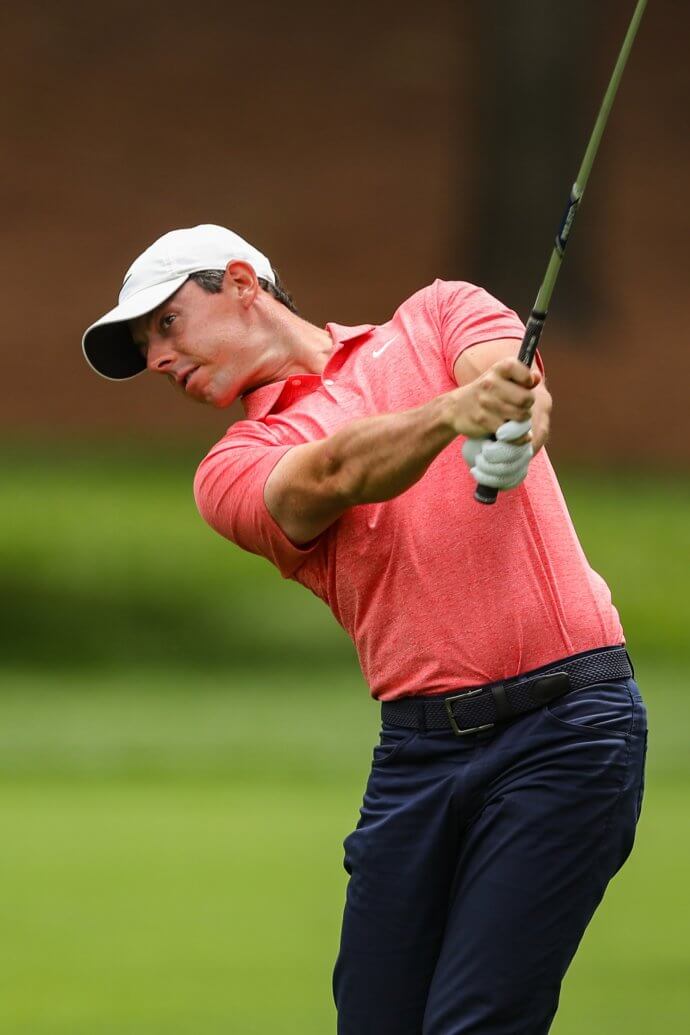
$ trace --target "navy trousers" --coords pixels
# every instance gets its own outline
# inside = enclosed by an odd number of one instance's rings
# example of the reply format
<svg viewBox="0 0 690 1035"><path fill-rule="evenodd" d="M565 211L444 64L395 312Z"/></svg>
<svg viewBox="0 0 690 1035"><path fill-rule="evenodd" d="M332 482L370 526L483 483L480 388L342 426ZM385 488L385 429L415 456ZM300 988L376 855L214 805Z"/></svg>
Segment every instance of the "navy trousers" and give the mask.
<svg viewBox="0 0 690 1035"><path fill-rule="evenodd" d="M630 679L583 688L491 731L458 737L444 731L421 732L385 725L377 746L357 828L345 841L345 868L350 875L334 989L340 1035L542 1035L548 1031L557 1008L561 981L609 881L631 852L642 800L647 715L636 683Z"/></svg>

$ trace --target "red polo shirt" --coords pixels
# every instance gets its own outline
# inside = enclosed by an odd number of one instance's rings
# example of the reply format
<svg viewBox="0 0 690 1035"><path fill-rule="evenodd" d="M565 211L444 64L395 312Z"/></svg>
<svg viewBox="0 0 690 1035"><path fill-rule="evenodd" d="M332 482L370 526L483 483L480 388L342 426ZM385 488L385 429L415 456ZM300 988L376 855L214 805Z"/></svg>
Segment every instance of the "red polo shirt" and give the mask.
<svg viewBox="0 0 690 1035"><path fill-rule="evenodd" d="M408 694L446 692L508 678L577 652L623 642L623 633L606 584L588 565L545 450L539 451L522 486L499 496L495 507L482 507L473 500L474 482L460 454L462 436L442 451L415 485L391 501L352 507L306 548L291 544L265 507L264 486L273 467L293 445L323 438L355 419L413 408L454 387L453 367L461 351L483 341L522 336L523 326L517 316L481 289L466 283L437 281L405 301L387 324L349 327L327 324L335 346L322 375L300 375L254 390L243 399L247 418L234 424L200 464L195 481L195 497L202 516L218 532L242 548L261 555L323 599L355 643L364 676L374 696L385 700Z"/></svg>

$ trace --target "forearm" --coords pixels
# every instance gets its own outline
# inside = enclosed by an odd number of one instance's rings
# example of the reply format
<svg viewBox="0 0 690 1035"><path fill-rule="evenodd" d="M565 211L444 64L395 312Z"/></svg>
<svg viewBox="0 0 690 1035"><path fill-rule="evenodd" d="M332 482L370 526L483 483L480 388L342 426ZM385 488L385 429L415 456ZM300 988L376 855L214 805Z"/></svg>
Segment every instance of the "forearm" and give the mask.
<svg viewBox="0 0 690 1035"><path fill-rule="evenodd" d="M490 436L507 420L525 421L531 414L536 377L514 358L506 358L497 363L470 384L447 392L414 409L371 417L348 424L327 438L305 443L288 450L270 474L264 488L264 498L271 515L294 544L309 542L340 517L350 506L390 500L408 489L421 478L435 457L460 434L476 438Z"/></svg>
<svg viewBox="0 0 690 1035"><path fill-rule="evenodd" d="M452 406L457 390L437 397L420 407L405 411L377 416L353 422L332 435L327 441L326 459L330 471L341 483L349 505L379 502L391 499L409 488L420 479L436 456L460 434L454 425Z"/></svg>
<svg viewBox="0 0 690 1035"><path fill-rule="evenodd" d="M331 470L339 475L349 505L378 502L394 498L420 479L436 456L460 434L457 424L457 411L463 408L462 388L435 398L421 407L399 413L383 415L354 422L333 435L328 441L327 461ZM532 411L532 442L535 455L545 444L549 434L552 401L549 391L541 384L534 390L534 405Z"/></svg>
<svg viewBox="0 0 690 1035"><path fill-rule="evenodd" d="M534 405L532 411L532 446L535 454L545 445L548 439L550 428L550 418L552 406L552 398L545 385L541 382L534 391Z"/></svg>

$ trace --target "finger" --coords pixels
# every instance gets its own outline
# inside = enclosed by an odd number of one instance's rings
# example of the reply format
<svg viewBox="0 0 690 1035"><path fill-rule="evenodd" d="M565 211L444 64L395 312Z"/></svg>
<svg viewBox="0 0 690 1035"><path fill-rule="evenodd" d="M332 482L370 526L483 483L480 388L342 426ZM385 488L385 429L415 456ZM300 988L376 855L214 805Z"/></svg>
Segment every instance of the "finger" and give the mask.
<svg viewBox="0 0 690 1035"><path fill-rule="evenodd" d="M477 457L481 452L486 439L472 439L468 438L464 443L462 447L462 455L467 464L471 467L474 465Z"/></svg>
<svg viewBox="0 0 690 1035"><path fill-rule="evenodd" d="M490 461L482 454L478 457L474 466L482 475L486 474L495 477L510 479L523 477L527 470L531 457L522 457L517 460L507 461Z"/></svg>
<svg viewBox="0 0 690 1035"><path fill-rule="evenodd" d="M520 424L529 421L531 416L531 407L526 408L521 405L497 400L493 406L486 406L495 418L500 418L494 431L494 435L505 423L516 423Z"/></svg>
<svg viewBox="0 0 690 1035"><path fill-rule="evenodd" d="M527 388L531 388L539 382L541 376L516 358L511 357L506 357L496 362L492 368L502 379L509 380ZM535 375L537 379L535 382Z"/></svg>
<svg viewBox="0 0 690 1035"><path fill-rule="evenodd" d="M526 421L520 422L511 420L502 425L496 432L496 438L500 441L505 441L514 442L531 432L531 419Z"/></svg>
<svg viewBox="0 0 690 1035"><path fill-rule="evenodd" d="M476 466L471 469L470 473L475 480L480 484L499 490L506 490L514 488L522 482L526 476L527 469L511 476L501 476L489 471L479 470Z"/></svg>
<svg viewBox="0 0 690 1035"><path fill-rule="evenodd" d="M501 470L502 465L490 464L483 462L481 456L470 472L477 482L498 489L507 489L516 487L525 479L529 466L529 462L515 469Z"/></svg>
<svg viewBox="0 0 690 1035"><path fill-rule="evenodd" d="M524 421L529 418L534 404L534 396L531 392L509 381L500 381L494 377L483 386L479 398L481 405L489 412L502 418L502 422L513 420L518 421Z"/></svg>
<svg viewBox="0 0 690 1035"><path fill-rule="evenodd" d="M499 462L516 464L521 463L526 459L530 460L533 454L533 449L530 443L523 445L519 445L512 442L503 442L498 440L494 442L486 441L481 451L481 455L486 462L491 463L499 463Z"/></svg>
<svg viewBox="0 0 690 1035"><path fill-rule="evenodd" d="M531 409L535 402L535 398L532 390L525 388L510 381L503 381L497 380L494 385L494 392L496 396L500 400L518 407Z"/></svg>
<svg viewBox="0 0 690 1035"><path fill-rule="evenodd" d="M502 489L502 480L491 473L486 473L482 472L475 466L470 471L470 473L477 482L490 488L498 489Z"/></svg>

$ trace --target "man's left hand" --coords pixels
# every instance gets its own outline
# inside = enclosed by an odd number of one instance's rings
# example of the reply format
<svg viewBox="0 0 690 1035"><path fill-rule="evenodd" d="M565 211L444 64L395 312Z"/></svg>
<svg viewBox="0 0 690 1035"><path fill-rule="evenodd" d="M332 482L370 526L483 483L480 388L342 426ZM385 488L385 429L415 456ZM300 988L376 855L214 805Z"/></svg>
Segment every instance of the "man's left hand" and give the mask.
<svg viewBox="0 0 690 1035"><path fill-rule="evenodd" d="M517 487L524 479L534 452L531 440L531 421L522 422L510 421L501 426L496 433L496 441L489 439L467 439L462 448L463 457L470 468L470 472L477 482L492 488L505 491Z"/></svg>

